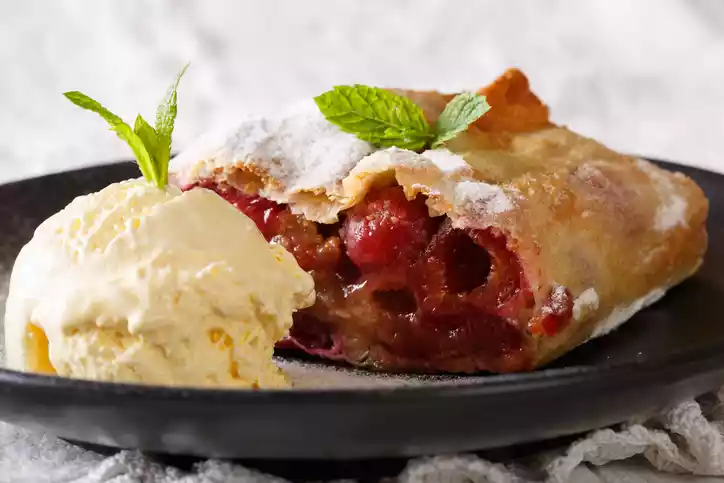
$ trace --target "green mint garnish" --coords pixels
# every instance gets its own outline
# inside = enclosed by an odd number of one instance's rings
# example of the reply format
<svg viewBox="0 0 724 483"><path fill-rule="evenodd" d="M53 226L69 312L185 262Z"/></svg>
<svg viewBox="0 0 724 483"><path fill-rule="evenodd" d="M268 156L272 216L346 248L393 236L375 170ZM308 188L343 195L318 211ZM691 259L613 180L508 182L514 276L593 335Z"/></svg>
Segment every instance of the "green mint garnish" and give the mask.
<svg viewBox="0 0 724 483"><path fill-rule="evenodd" d="M343 131L354 135L379 147L396 147L419 151L431 146L437 147L454 138L491 108L484 97L473 93L463 93L452 99L446 106L433 129L425 119L422 109L407 98L383 89L361 85L338 86L314 98L318 107L327 120L337 126Z"/></svg>
<svg viewBox="0 0 724 483"><path fill-rule="evenodd" d="M435 129L436 133L436 138L432 145L433 148L438 147L445 142L454 138L459 134L467 129L469 125L476 121L490 109L485 97L471 92L467 92L458 95L451 100L445 107L437 121Z"/></svg>
<svg viewBox="0 0 724 483"><path fill-rule="evenodd" d="M131 147L139 167L145 179L162 189L168 184L168 167L171 151L171 142L177 110L177 90L180 80L187 68L188 63L178 75L175 82L171 85L165 98L157 109L155 128L148 123L140 114L136 117L133 129L119 117L88 96L78 91L64 92L65 97L78 106L96 113L103 117L115 133Z"/></svg>
<svg viewBox="0 0 724 483"><path fill-rule="evenodd" d="M361 139L382 147L395 146L413 150L422 149L434 139L434 134L424 116L421 108L406 98L382 89L360 85L352 86L336 86L332 90L315 97L316 104L327 119L344 131L355 135Z"/></svg>

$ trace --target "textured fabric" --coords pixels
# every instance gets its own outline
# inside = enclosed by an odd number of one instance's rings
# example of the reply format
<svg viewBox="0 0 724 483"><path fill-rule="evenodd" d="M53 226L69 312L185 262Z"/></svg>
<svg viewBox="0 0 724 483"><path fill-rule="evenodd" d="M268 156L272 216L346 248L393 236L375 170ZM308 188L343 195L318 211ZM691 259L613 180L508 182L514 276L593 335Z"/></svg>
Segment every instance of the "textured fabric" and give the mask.
<svg viewBox="0 0 724 483"><path fill-rule="evenodd" d="M568 447L553 450L521 460L492 463L473 455L439 456L412 460L397 478L398 483L518 483L539 482L562 483L568 481L590 483L691 481L696 482L721 481L714 478L695 478L691 475L724 477L724 390L717 395L706 395L698 401L688 401L666 410L650 420L625 425L617 430L607 429L596 431ZM122 451L108 457L74 446L51 436L35 433L0 422L0 483L57 483L214 483L219 482L280 483L286 480L226 462L209 460L198 463L189 471L165 466L136 451Z"/></svg>

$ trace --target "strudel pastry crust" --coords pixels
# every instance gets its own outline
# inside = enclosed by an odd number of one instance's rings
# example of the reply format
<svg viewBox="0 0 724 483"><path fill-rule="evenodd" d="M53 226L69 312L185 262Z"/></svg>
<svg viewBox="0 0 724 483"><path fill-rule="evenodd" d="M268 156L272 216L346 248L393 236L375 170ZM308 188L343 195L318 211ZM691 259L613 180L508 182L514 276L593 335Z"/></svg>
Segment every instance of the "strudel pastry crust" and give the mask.
<svg viewBox="0 0 724 483"><path fill-rule="evenodd" d="M526 77L513 68L482 90L492 109L444 148L417 153L393 148L378 150L329 124L314 109L297 111L277 118L250 118L231 129L208 137L172 161L171 178L179 186L188 187L203 183L224 185L286 205L291 212L317 224L334 225L372 191L398 184L410 200L421 194L432 218L447 217L449 228L484 234L474 240L485 248L485 237L502 240L511 258L497 257L493 251L488 284L504 264L515 263L520 276L513 293L498 301L493 313L516 328L520 340L512 352L498 351L494 357L446 349L398 356L389 342L376 341L375 329L338 329L361 346L342 357L352 362L398 370L515 371L539 367L591 338L605 334L663 295L666 290L697 271L708 243L705 227L708 203L701 189L683 174L670 172L649 162L612 151L601 144L550 122L547 107L530 91ZM434 122L452 95L396 90L421 106L430 123Z"/></svg>

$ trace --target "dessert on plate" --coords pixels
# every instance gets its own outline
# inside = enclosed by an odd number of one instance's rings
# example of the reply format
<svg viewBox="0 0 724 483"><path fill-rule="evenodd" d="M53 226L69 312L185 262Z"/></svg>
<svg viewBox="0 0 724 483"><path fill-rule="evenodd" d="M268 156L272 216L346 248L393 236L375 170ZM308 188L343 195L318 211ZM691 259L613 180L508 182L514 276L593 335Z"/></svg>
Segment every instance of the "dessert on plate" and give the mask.
<svg viewBox="0 0 724 483"><path fill-rule="evenodd" d="M535 369L591 339L608 333L698 270L706 247L707 200L699 187L683 174L671 172L644 160L619 153L550 121L548 108L531 91L526 77L514 68L477 93L450 94L341 85L315 98L315 102L271 117L247 117L231 128L210 133L171 162L171 182L191 194L198 189L212 190L254 221L268 242L285 247L315 280L316 303L295 313L290 335L278 345L375 369L402 371L509 372Z"/></svg>
<svg viewBox="0 0 724 483"><path fill-rule="evenodd" d="M311 305L314 299L313 280L281 245L269 245L251 220L211 191L201 189L185 193L167 184L168 164L176 107L176 83L159 109L155 128L138 116L133 129L95 101L75 91L65 95L75 103L102 115L120 137L132 146L144 178L115 183L97 192L75 198L68 206L42 223L18 256L12 272L5 318L7 361L9 368L79 378L164 385L270 388L288 387L289 381L272 360L274 344L288 334L294 310Z"/></svg>

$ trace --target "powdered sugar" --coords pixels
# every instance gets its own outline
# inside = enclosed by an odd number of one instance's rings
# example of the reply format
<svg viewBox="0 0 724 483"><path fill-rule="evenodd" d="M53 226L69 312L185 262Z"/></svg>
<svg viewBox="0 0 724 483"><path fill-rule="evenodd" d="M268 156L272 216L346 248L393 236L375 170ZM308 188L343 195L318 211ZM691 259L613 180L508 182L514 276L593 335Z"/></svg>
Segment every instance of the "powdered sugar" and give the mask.
<svg viewBox="0 0 724 483"><path fill-rule="evenodd" d="M513 209L513 203L504 190L499 186L477 181L462 181L455 186L454 199L454 205L475 213L486 212L492 214L496 214L508 211Z"/></svg>
<svg viewBox="0 0 724 483"><path fill-rule="evenodd" d="M463 157L446 149L441 148L439 149L425 150L422 155L433 162L435 166L448 176L451 177L462 175L471 176L473 170L469 164L465 161Z"/></svg>
<svg viewBox="0 0 724 483"><path fill-rule="evenodd" d="M599 305L599 298L595 289L592 287L585 290L574 300L572 312L574 320L579 321L585 317L587 313L597 310Z"/></svg>
<svg viewBox="0 0 724 483"><path fill-rule="evenodd" d="M687 201L677 191L676 186L669 175L661 171L649 162L643 160L637 159L636 166L650 177L660 197L660 204L655 215L654 224L654 228L659 231L666 231L678 226L687 226L686 213L688 206Z"/></svg>
<svg viewBox="0 0 724 483"><path fill-rule="evenodd" d="M429 159L413 151L408 150L395 147L388 148L376 151L371 154L360 159L354 168L350 173L350 177L360 177L366 174L380 172L395 168L404 166L409 168L420 167L429 162Z"/></svg>
<svg viewBox="0 0 724 483"><path fill-rule="evenodd" d="M171 170L176 172L181 185L193 181L200 176L200 161L207 169L218 167L230 167L233 163L242 162L253 165L284 185L287 191L317 190L321 188L331 189L364 157L375 150L372 145L340 130L326 120L313 103L299 103L283 115L276 117L248 117L222 133L216 131L202 138L197 146L186 151L173 160Z"/></svg>
<svg viewBox="0 0 724 483"><path fill-rule="evenodd" d="M566 287L560 285L556 285L553 289L550 296L549 302L549 306L553 312L560 312L564 310L567 304L568 298L566 291Z"/></svg>
<svg viewBox="0 0 724 483"><path fill-rule="evenodd" d="M225 179L239 168L261 178L264 184L260 191L263 196L278 202L289 204L292 211L314 221L325 223L336 222L339 212L355 203L373 183L374 179L392 171L403 173L404 181L398 176L398 182L410 193L419 192L436 197L440 206L454 206L455 214L464 215L496 214L513 209L513 204L502 187L475 180L475 171L462 157L446 149L432 149L419 153L394 147L380 150L350 134L345 133L325 119L313 102L298 103L279 117L247 117L231 128L213 131L202 138L193 146L172 161L171 179L174 184L184 186L205 178Z"/></svg>
<svg viewBox="0 0 724 483"><path fill-rule="evenodd" d="M655 221L655 228L660 231L666 231L678 225L686 225L686 215L687 203L684 198L676 195L670 198L668 202L661 205L657 211Z"/></svg>

